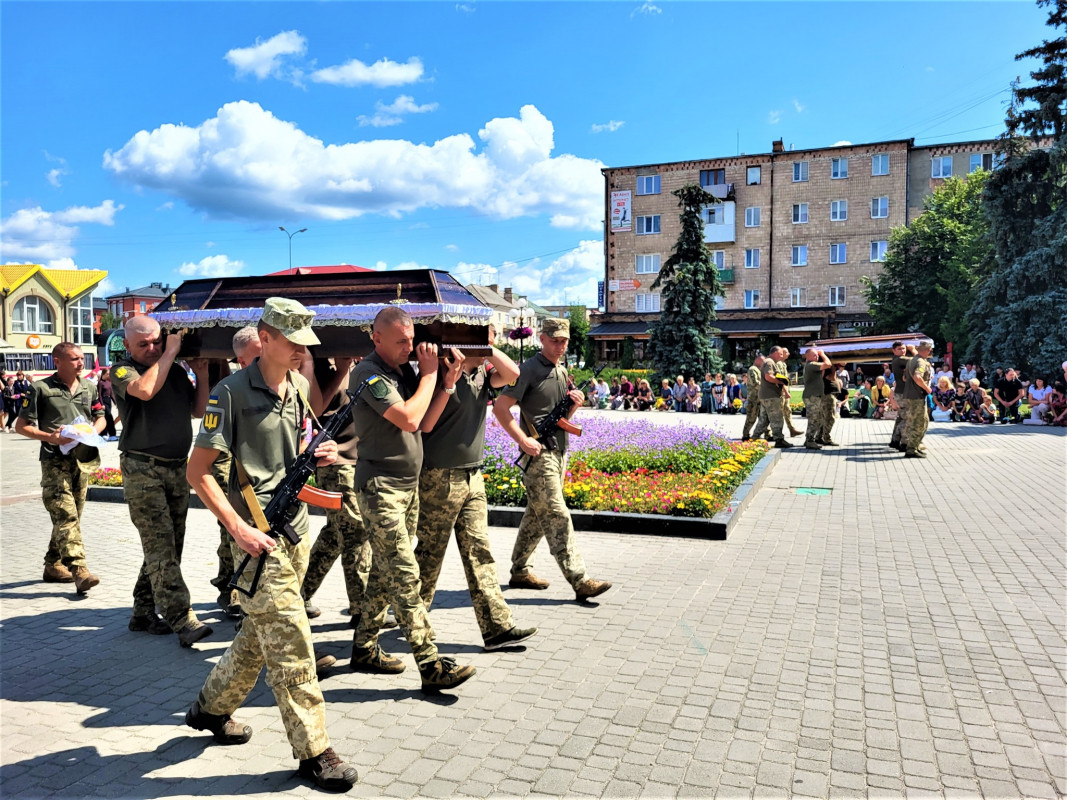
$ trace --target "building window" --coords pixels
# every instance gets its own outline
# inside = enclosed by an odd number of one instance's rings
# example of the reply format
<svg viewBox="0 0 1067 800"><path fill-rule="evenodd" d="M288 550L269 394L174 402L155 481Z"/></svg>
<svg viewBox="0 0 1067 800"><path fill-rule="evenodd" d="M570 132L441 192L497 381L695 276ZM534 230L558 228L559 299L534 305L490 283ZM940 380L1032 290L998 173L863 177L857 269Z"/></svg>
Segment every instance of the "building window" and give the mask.
<svg viewBox="0 0 1067 800"><path fill-rule="evenodd" d="M636 195L647 195L660 194L660 175L652 175L648 176L637 176L637 186Z"/></svg>
<svg viewBox="0 0 1067 800"><path fill-rule="evenodd" d="M761 183L761 167L757 166L751 166L747 168L747 185L757 185Z"/></svg>
<svg viewBox="0 0 1067 800"><path fill-rule="evenodd" d="M636 274L654 274L660 271L661 261L661 256L658 254L650 254L648 255L637 255L635 270Z"/></svg>
<svg viewBox="0 0 1067 800"><path fill-rule="evenodd" d="M715 185L721 185L726 183L725 178L725 169L713 169L709 170L700 170L700 186L705 187Z"/></svg>
<svg viewBox="0 0 1067 800"><path fill-rule="evenodd" d="M795 287L791 289L790 298L791 307L802 307L806 306L806 289L801 287Z"/></svg>
<svg viewBox="0 0 1067 800"><path fill-rule="evenodd" d="M832 161L831 175L832 179L844 179L848 177L848 158L833 158Z"/></svg>
<svg viewBox="0 0 1067 800"><path fill-rule="evenodd" d="M872 156L872 167L871 176L881 176L889 174L889 154L880 154Z"/></svg>
<svg viewBox="0 0 1067 800"><path fill-rule="evenodd" d="M94 336L93 323L92 296L88 294L68 306L68 326L70 339L73 343L81 345L92 345Z"/></svg>
<svg viewBox="0 0 1067 800"><path fill-rule="evenodd" d="M808 174L809 162L804 161L793 162L793 182L804 182L808 181Z"/></svg>
<svg viewBox="0 0 1067 800"><path fill-rule="evenodd" d="M843 243L831 243L830 248L830 264L842 264L847 263L847 243L841 242Z"/></svg>
<svg viewBox="0 0 1067 800"><path fill-rule="evenodd" d="M725 224L725 207L721 204L713 204L702 207L702 219L706 225L721 225Z"/></svg>
<svg viewBox="0 0 1067 800"><path fill-rule="evenodd" d="M140 301L140 305L139 303L141 314L146 313L147 308L146 307L146 301Z"/></svg>
<svg viewBox="0 0 1067 800"><path fill-rule="evenodd" d="M931 178L947 178L952 176L952 156L932 157L931 164Z"/></svg>
<svg viewBox="0 0 1067 800"><path fill-rule="evenodd" d="M711 260L717 269L721 270L725 268L725 250L715 250L711 252Z"/></svg>
<svg viewBox="0 0 1067 800"><path fill-rule="evenodd" d="M651 216L636 216L636 231L637 235L652 234L660 233L660 215L655 215Z"/></svg>
<svg viewBox="0 0 1067 800"><path fill-rule="evenodd" d="M992 171L994 164L994 157L993 153L980 153L978 154L971 154L969 162L969 174L981 169L988 171Z"/></svg>
<svg viewBox="0 0 1067 800"><path fill-rule="evenodd" d="M753 309L758 308L760 296L759 290L745 290L744 295L744 307L747 309Z"/></svg>
<svg viewBox="0 0 1067 800"><path fill-rule="evenodd" d="M831 202L831 221L843 221L847 220L848 212L847 214L848 200L836 200Z"/></svg>
<svg viewBox="0 0 1067 800"><path fill-rule="evenodd" d="M829 306L845 306L846 290L845 286L833 286L829 288Z"/></svg>
<svg viewBox="0 0 1067 800"><path fill-rule="evenodd" d="M651 313L660 311L660 293L636 293L635 308L636 312L641 313Z"/></svg>
<svg viewBox="0 0 1067 800"><path fill-rule="evenodd" d="M794 245L792 248L791 266L807 266L807 245Z"/></svg>
<svg viewBox="0 0 1067 800"><path fill-rule="evenodd" d="M870 262L881 262L885 260L888 244L887 240L879 240L870 242Z"/></svg>
<svg viewBox="0 0 1067 800"><path fill-rule="evenodd" d="M760 248L750 248L745 250L745 268L760 268Z"/></svg>
<svg viewBox="0 0 1067 800"><path fill-rule="evenodd" d="M760 207L747 207L745 210L745 227L760 227Z"/></svg>
<svg viewBox="0 0 1067 800"><path fill-rule="evenodd" d="M17 301L12 311L11 328L12 332L23 333L54 334L54 318L50 307L44 300L34 296L27 296Z"/></svg>
<svg viewBox="0 0 1067 800"><path fill-rule="evenodd" d="M715 296L715 308L717 311L725 309L725 297L721 296Z"/></svg>
<svg viewBox="0 0 1067 800"><path fill-rule="evenodd" d="M799 203L792 206L792 220L793 224L803 224L808 222L808 203Z"/></svg>
<svg viewBox="0 0 1067 800"><path fill-rule="evenodd" d="M888 217L889 199L888 197L880 197L871 199L871 218L884 218Z"/></svg>

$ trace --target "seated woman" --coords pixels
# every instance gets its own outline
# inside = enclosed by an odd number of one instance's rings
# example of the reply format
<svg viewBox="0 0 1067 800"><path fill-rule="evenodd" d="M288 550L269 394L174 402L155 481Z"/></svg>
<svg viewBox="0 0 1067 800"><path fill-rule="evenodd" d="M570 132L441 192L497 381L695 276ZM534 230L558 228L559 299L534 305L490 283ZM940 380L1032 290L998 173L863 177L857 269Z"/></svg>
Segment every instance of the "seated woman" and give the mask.
<svg viewBox="0 0 1067 800"><path fill-rule="evenodd" d="M860 418L866 418L870 416L872 407L872 390L869 382L864 382L856 391L852 399L852 409Z"/></svg>
<svg viewBox="0 0 1067 800"><path fill-rule="evenodd" d="M672 388L669 380L665 377L661 382L660 395L656 403L656 409L662 411L668 411L672 409L673 403L673 399Z"/></svg>
<svg viewBox="0 0 1067 800"><path fill-rule="evenodd" d="M695 413L700 409L701 403L701 392L700 388L697 384L694 377L690 377L686 385L687 399L687 411Z"/></svg>
<svg viewBox="0 0 1067 800"><path fill-rule="evenodd" d="M981 387L980 382L976 377L968 381L968 388L965 394L965 419L970 422L975 423L982 423L981 410L986 394Z"/></svg>
<svg viewBox="0 0 1067 800"><path fill-rule="evenodd" d="M1057 426L1067 426L1067 385L1062 381L1056 381L1048 398L1048 403L1050 407L1051 420L1049 424Z"/></svg>
<svg viewBox="0 0 1067 800"><path fill-rule="evenodd" d="M874 386L871 387L871 401L875 407L872 416L873 419L883 419L890 406L889 402L891 391L883 376L880 375L876 377Z"/></svg>
<svg viewBox="0 0 1067 800"><path fill-rule="evenodd" d="M713 383L712 373L706 373L704 380L700 385L701 393L701 403L699 413L711 413L715 410L712 395Z"/></svg>
<svg viewBox="0 0 1067 800"><path fill-rule="evenodd" d="M934 406L933 409L933 420L942 422L951 420L953 415L955 392L948 377L942 375L938 380L932 398Z"/></svg>
<svg viewBox="0 0 1067 800"><path fill-rule="evenodd" d="M672 388L672 394L674 409L677 412L685 412L687 409L687 398L688 392L683 375L677 375L675 384Z"/></svg>
<svg viewBox="0 0 1067 800"><path fill-rule="evenodd" d="M726 402L726 386L723 380L722 373L715 374L712 386L713 410L717 413L723 413Z"/></svg>
<svg viewBox="0 0 1067 800"><path fill-rule="evenodd" d="M953 401L953 421L958 422L966 421L967 417L966 410L966 385L962 382L957 382L955 389L955 397Z"/></svg>
<svg viewBox="0 0 1067 800"><path fill-rule="evenodd" d="M1052 391L1051 387L1047 387L1043 378L1036 377L1028 390L1028 400L1031 412L1030 424L1046 424L1044 417L1050 410L1050 406L1047 400Z"/></svg>
<svg viewBox="0 0 1067 800"><path fill-rule="evenodd" d="M649 383L645 378L639 379L635 400L636 407L638 411L645 411L652 407L655 401Z"/></svg>
<svg viewBox="0 0 1067 800"><path fill-rule="evenodd" d="M594 398L595 408L604 409L608 408L610 397L610 389L607 383L603 378L599 378L597 382L595 393L591 393L591 397Z"/></svg>
<svg viewBox="0 0 1067 800"><path fill-rule="evenodd" d="M737 380L737 376L731 373L727 375L726 388L726 406L723 413L733 414L737 413L743 405L742 398L741 387Z"/></svg>

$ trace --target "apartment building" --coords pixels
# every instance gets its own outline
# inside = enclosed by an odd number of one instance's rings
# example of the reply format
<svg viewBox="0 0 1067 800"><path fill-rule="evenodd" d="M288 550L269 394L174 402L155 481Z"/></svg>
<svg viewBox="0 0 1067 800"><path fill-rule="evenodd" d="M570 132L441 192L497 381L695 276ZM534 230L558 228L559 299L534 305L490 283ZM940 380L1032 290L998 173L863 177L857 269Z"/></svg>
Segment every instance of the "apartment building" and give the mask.
<svg viewBox="0 0 1067 800"><path fill-rule="evenodd" d="M770 153L605 169L605 313L590 333L598 342L598 356L612 361L625 338L634 337L637 357L641 359L649 325L660 313L660 295L650 287L673 249L680 231L678 200L671 192L687 184L699 184L720 201L704 208L704 235L727 291L719 303L719 322L728 357L745 360L765 336L793 344L812 339L862 334L872 323L862 291L861 278L880 274L892 228L907 224L922 212L922 199L946 178L993 166L993 140L915 147L912 139L804 150L785 149L782 139L774 141Z"/></svg>

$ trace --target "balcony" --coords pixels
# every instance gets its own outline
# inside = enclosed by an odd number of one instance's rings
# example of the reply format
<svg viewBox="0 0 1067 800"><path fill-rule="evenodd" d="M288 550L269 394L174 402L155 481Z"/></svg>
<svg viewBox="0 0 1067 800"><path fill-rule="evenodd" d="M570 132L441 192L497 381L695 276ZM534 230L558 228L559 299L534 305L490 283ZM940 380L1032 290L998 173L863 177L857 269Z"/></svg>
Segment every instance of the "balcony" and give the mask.
<svg viewBox="0 0 1067 800"><path fill-rule="evenodd" d="M733 284L735 280L734 275L734 269L720 269L718 272L720 281L724 284Z"/></svg>
<svg viewBox="0 0 1067 800"><path fill-rule="evenodd" d="M718 184L703 184L702 188L713 196L720 200L734 200L734 185L731 183L722 183Z"/></svg>

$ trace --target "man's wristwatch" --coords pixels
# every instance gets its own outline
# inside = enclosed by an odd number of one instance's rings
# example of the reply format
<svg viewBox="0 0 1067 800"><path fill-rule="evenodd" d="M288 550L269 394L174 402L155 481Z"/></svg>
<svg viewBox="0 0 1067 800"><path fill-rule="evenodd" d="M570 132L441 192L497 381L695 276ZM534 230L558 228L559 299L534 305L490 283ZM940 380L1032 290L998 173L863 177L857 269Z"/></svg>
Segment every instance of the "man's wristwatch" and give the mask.
<svg viewBox="0 0 1067 800"><path fill-rule="evenodd" d="M445 394L449 395L453 395L456 391L456 387L454 386L452 387L444 387L443 390Z"/></svg>

